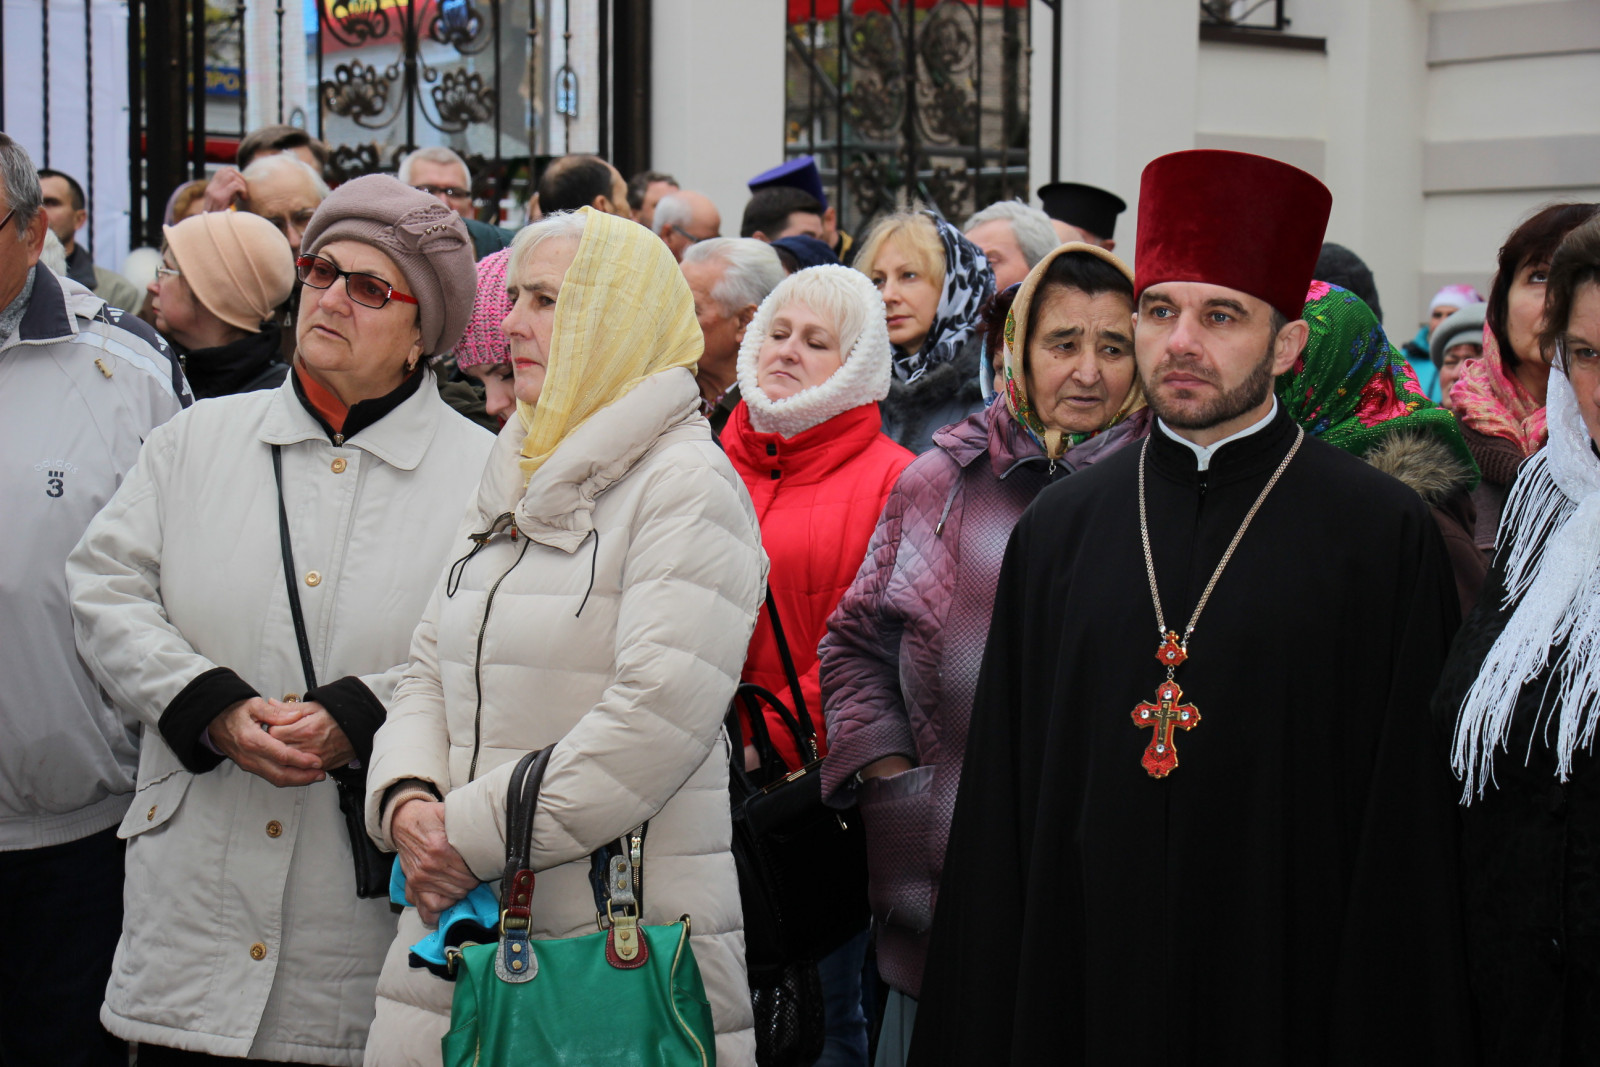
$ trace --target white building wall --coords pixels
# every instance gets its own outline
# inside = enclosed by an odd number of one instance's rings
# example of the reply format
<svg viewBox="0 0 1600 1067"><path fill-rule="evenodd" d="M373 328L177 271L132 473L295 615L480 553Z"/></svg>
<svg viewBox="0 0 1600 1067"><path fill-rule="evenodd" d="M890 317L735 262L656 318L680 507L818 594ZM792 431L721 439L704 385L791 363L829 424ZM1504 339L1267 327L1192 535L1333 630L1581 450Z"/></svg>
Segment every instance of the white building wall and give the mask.
<svg viewBox="0 0 1600 1067"><path fill-rule="evenodd" d="M1423 218L1417 293L1418 310L1441 283L1467 281L1485 290L1493 274L1498 247L1516 224L1543 205L1560 201L1600 201L1600 110L1593 106L1595 86L1600 83L1600 2L1583 0L1436 0L1430 15L1430 39L1425 71Z"/></svg>
<svg viewBox="0 0 1600 1067"><path fill-rule="evenodd" d="M1135 239L1139 177L1146 162L1160 155L1194 147L1198 42L1194 0L1063 0L1063 90L1060 180L1084 182L1114 191L1130 206L1119 220L1115 236L1118 253L1131 257ZM1030 180L1035 189L1051 180L1050 163L1051 10L1036 0L1032 9Z"/></svg>
<svg viewBox="0 0 1600 1067"><path fill-rule="evenodd" d="M716 203L722 217L722 235L736 236L748 192L746 184L751 177L784 161L785 69L784 56L785 4L772 0L655 0L652 12L652 169L673 174L684 188L702 192Z"/></svg>
<svg viewBox="0 0 1600 1067"><path fill-rule="evenodd" d="M1595 0L1287 0L1291 35L1325 38L1325 53L1200 40L1194 0L1065 0L1061 176L1114 190L1130 203L1117 231L1119 253L1133 255L1139 174L1145 164L1162 153L1190 147L1227 148L1272 156L1309 170L1327 183L1335 196L1327 237L1358 252L1375 272L1389 330L1397 340L1413 334L1434 289L1447 280L1487 284L1499 244L1517 221L1541 204L1558 199L1600 200L1600 109L1589 105L1600 78L1600 3ZM1036 187L1049 179L1051 10L1035 0L1030 161Z"/></svg>

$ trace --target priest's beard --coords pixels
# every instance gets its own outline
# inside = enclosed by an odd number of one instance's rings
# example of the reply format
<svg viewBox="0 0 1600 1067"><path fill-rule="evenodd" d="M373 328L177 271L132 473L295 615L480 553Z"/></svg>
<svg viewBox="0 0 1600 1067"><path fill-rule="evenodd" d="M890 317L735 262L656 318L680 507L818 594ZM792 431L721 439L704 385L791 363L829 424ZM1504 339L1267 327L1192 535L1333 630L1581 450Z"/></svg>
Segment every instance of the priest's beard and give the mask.
<svg viewBox="0 0 1600 1067"><path fill-rule="evenodd" d="M1215 375L1197 366L1191 366L1169 359L1154 368L1146 381L1142 382L1149 407L1168 426L1174 429L1201 430L1219 425L1251 411L1266 401L1274 386L1275 335L1269 342L1261 359L1242 383L1232 389L1220 391L1215 397L1197 406L1174 401L1158 387L1152 388L1152 382L1158 382L1163 372L1181 367L1184 372L1215 383Z"/></svg>

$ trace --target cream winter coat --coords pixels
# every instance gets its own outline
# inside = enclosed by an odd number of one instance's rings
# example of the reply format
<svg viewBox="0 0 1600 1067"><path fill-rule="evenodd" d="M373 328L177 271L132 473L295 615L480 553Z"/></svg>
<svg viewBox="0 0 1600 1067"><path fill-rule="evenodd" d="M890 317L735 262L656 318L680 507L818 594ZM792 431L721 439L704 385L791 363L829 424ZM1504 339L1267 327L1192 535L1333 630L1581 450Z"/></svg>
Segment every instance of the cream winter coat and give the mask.
<svg viewBox="0 0 1600 1067"><path fill-rule="evenodd" d="M762 594L765 563L751 502L698 412L699 395L691 372L680 367L653 375L573 431L524 486L518 459L526 428L513 417L496 443L468 525L479 532L514 511L517 536L500 533L458 571L459 585L442 580L412 644L412 661L376 741L368 781L368 826L391 849L381 802L387 789L410 778L426 781L445 797L446 836L480 879L497 880L504 867L504 805L510 771L521 754L556 742L533 823L533 865L540 873L533 903L534 937L565 938L597 930L587 857L596 847L650 820L644 858L644 920L659 923L691 915L694 951L709 994L721 1067L754 1064L754 1046L739 892L731 852L724 713L735 687ZM378 1067L438 1064L454 987L407 963L407 948L426 933L414 910L407 908L380 978L378 1010L365 1062ZM458 557L473 546L462 536Z"/></svg>
<svg viewBox="0 0 1600 1067"><path fill-rule="evenodd" d="M110 1032L127 1039L224 1056L324 1064L359 1064L371 1020L378 968L396 925L387 901L356 898L348 838L332 781L279 789L225 761L203 774L187 771L158 728L163 712L194 679L217 667L230 668L261 695L280 698L305 690L284 581L270 444L282 445L284 487L299 587L319 684L353 674L386 701L405 661L409 640L493 437L446 407L430 379L386 416L336 447L295 396L292 378L280 389L202 401L151 434L126 481L88 529L67 563L80 651L118 706L143 724L136 797L120 831L128 839L124 925L101 1017Z"/></svg>

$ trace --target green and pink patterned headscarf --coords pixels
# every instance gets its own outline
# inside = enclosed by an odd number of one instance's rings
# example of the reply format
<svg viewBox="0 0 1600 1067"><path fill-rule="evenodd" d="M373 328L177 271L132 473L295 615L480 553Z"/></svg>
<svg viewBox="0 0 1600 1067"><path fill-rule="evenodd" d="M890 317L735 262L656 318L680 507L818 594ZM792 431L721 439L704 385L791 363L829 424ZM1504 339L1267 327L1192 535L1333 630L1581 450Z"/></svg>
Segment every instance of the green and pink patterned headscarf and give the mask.
<svg viewBox="0 0 1600 1067"><path fill-rule="evenodd" d="M1407 363L1390 342L1369 307L1355 293L1315 280L1309 289L1303 315L1310 328L1307 346L1291 369L1277 378L1276 391L1281 403L1308 434L1360 457L1396 429L1410 428L1437 436L1465 463L1477 471L1453 415L1427 398Z"/></svg>

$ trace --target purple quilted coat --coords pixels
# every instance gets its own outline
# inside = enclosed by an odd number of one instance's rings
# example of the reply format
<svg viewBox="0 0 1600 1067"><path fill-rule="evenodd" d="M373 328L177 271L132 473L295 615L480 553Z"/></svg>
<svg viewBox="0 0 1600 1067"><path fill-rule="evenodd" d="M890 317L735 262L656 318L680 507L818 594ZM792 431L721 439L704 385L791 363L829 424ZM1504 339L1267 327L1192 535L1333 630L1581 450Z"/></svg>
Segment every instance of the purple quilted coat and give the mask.
<svg viewBox="0 0 1600 1067"><path fill-rule="evenodd" d="M918 457L901 475L885 504L862 567L831 618L820 648L820 671L830 749L822 769L824 799L842 807L858 801L868 840L869 896L875 923L880 974L893 988L917 997L964 754L973 698L992 614L996 585L1008 539L1022 512L1051 479L1041 448L999 402L933 434L934 448ZM1067 452L1058 465L1077 470L1147 432L1149 413L1143 408L1121 424ZM897 754L911 759L914 769L856 787L855 774L873 761Z"/></svg>

